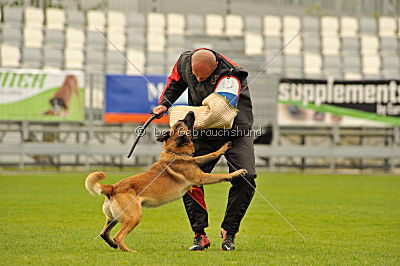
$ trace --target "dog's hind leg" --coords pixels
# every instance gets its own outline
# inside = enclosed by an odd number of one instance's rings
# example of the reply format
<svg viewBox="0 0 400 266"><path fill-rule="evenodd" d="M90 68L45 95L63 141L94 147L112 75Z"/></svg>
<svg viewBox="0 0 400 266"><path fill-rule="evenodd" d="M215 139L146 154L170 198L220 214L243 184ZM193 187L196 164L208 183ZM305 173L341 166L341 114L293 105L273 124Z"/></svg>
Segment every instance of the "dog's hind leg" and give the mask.
<svg viewBox="0 0 400 266"><path fill-rule="evenodd" d="M132 252L136 252L135 250L131 250L125 245L124 241L126 237L139 223L142 215L141 204L135 195L130 194L129 197L127 194L117 195L119 196L114 197L114 200L117 200L122 212L120 213L119 220L122 224L121 228L115 235L114 239L120 249L124 251Z"/></svg>
<svg viewBox="0 0 400 266"><path fill-rule="evenodd" d="M107 198L106 199L103 205L103 211L106 217L106 222L105 226L100 234L100 235L107 243L110 247L114 248L118 248L118 246L110 237L110 232L113 228L118 222L118 220L113 218L111 210L110 211L111 205L111 200Z"/></svg>
<svg viewBox="0 0 400 266"><path fill-rule="evenodd" d="M117 220L113 220L112 218L108 217L106 219L106 224L101 233L100 234L101 237L106 241L109 246L115 249L119 247L118 246L115 242L115 241L110 238L110 232L113 228L118 222Z"/></svg>

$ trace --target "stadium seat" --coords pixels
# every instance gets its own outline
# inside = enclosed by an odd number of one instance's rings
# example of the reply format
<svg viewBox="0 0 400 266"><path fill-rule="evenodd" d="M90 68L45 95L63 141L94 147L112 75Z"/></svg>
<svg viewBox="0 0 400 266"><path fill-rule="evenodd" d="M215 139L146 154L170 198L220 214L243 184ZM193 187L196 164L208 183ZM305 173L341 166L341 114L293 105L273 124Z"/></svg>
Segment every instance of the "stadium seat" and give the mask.
<svg viewBox="0 0 400 266"><path fill-rule="evenodd" d="M106 73L110 73L121 74L125 73L126 61L125 59L118 51L114 50L112 51L107 51L106 54Z"/></svg>
<svg viewBox="0 0 400 266"><path fill-rule="evenodd" d="M127 20L127 29L125 30L129 31L137 33L137 34L142 33L142 34L146 32L146 19L144 15L145 14L133 13L129 13L126 18Z"/></svg>
<svg viewBox="0 0 400 266"><path fill-rule="evenodd" d="M174 53L170 52L166 54L166 66L167 70L170 69L172 70L173 67L176 62L179 58L181 53L177 52Z"/></svg>
<svg viewBox="0 0 400 266"><path fill-rule="evenodd" d="M223 34L224 24L224 20L222 16L221 15L213 14L207 14L205 18L206 24L206 34L212 36L224 35Z"/></svg>
<svg viewBox="0 0 400 266"><path fill-rule="evenodd" d="M36 48L42 48L43 42L43 33L42 29L26 28L25 27L23 31L24 35L24 45L25 47Z"/></svg>
<svg viewBox="0 0 400 266"><path fill-rule="evenodd" d="M350 55L359 54L360 52L360 42L358 37L342 37L341 52L345 55Z"/></svg>
<svg viewBox="0 0 400 266"><path fill-rule="evenodd" d="M380 59L380 57L376 55L370 55L368 56L363 56L362 59L362 71L364 78L369 79L379 79L381 74L380 71L381 64Z"/></svg>
<svg viewBox="0 0 400 266"><path fill-rule="evenodd" d="M65 19L65 15L64 10L60 9L52 8L46 8L46 27L47 29L58 30L64 30L65 24L66 23Z"/></svg>
<svg viewBox="0 0 400 266"><path fill-rule="evenodd" d="M321 19L321 35L324 37L328 36L331 37L337 37L339 32L339 24L338 19L337 17L329 16L323 16Z"/></svg>
<svg viewBox="0 0 400 266"><path fill-rule="evenodd" d="M347 80L361 80L362 78L362 74L359 72L345 72L344 74L344 78Z"/></svg>
<svg viewBox="0 0 400 266"><path fill-rule="evenodd" d="M340 18L340 36L343 37L357 37L358 35L359 26L358 23L357 19L354 17L344 16Z"/></svg>
<svg viewBox="0 0 400 266"><path fill-rule="evenodd" d="M341 57L337 55L325 55L327 56L323 56L323 63L322 68L324 73L326 77L332 77L336 79L341 79L343 78L342 67Z"/></svg>
<svg viewBox="0 0 400 266"><path fill-rule="evenodd" d="M30 29L42 30L43 29L43 25L44 19L43 10L39 8L33 7L26 7L24 10L24 27Z"/></svg>
<svg viewBox="0 0 400 266"><path fill-rule="evenodd" d="M376 55L378 52L379 44L378 37L376 36L366 35L362 35L361 38L361 53L364 55Z"/></svg>
<svg viewBox="0 0 400 266"><path fill-rule="evenodd" d="M337 35L328 35L326 36L322 36L322 51L323 55L337 55L339 54L340 46L340 41Z"/></svg>
<svg viewBox="0 0 400 266"><path fill-rule="evenodd" d="M376 36L377 34L377 26L376 21L374 18L368 17L361 17L359 21L360 33L360 35L371 35Z"/></svg>
<svg viewBox="0 0 400 266"><path fill-rule="evenodd" d="M140 75L140 74L136 68L138 68L141 73L144 73L144 68L146 61L145 55L143 51L143 50L132 49L128 49L127 51L127 55L126 55L129 60L135 66L133 66L128 62L127 61L126 73L129 74L136 75Z"/></svg>
<svg viewBox="0 0 400 266"><path fill-rule="evenodd" d="M44 64L43 68L46 69L62 69L64 65L64 55L62 50L60 49L49 49L47 48L43 50L43 60Z"/></svg>
<svg viewBox="0 0 400 266"><path fill-rule="evenodd" d="M263 17L263 31L264 35L272 36L276 36L280 37L281 36L282 26L282 21L280 17L278 16L272 16L268 15Z"/></svg>
<svg viewBox="0 0 400 266"><path fill-rule="evenodd" d="M280 37L272 36L265 36L264 39L264 49L263 49L267 54L272 55L273 55L281 50L282 46L282 40Z"/></svg>
<svg viewBox="0 0 400 266"><path fill-rule="evenodd" d="M21 63L22 67L27 68L37 68L37 69L42 67L42 49L36 48L30 48L26 47L22 49L22 54Z"/></svg>
<svg viewBox="0 0 400 266"><path fill-rule="evenodd" d="M303 35L303 51L308 52L320 53L321 51L321 42L319 32L305 32Z"/></svg>
<svg viewBox="0 0 400 266"><path fill-rule="evenodd" d="M229 14L231 15L225 15L225 35L230 36L243 36L243 20L242 16Z"/></svg>
<svg viewBox="0 0 400 266"><path fill-rule="evenodd" d="M302 45L302 40L301 35L295 35L299 33L299 32L301 28L301 23L299 17L293 16L284 16L283 19L283 30L282 34L283 38L283 46L287 45L284 51L285 54L299 55L301 53Z"/></svg>
<svg viewBox="0 0 400 266"><path fill-rule="evenodd" d="M317 33L319 34L321 29L320 26L320 20L316 17L315 17L306 16L302 18L302 23L305 29L304 33Z"/></svg>
<svg viewBox="0 0 400 266"><path fill-rule="evenodd" d="M20 65L21 54L18 46L16 46L5 44L1 44L0 47L0 63L2 67L19 67Z"/></svg>
<svg viewBox="0 0 400 266"><path fill-rule="evenodd" d="M244 18L244 31L246 32L260 34L262 33L262 24L261 17L257 16L247 15Z"/></svg>
<svg viewBox="0 0 400 266"><path fill-rule="evenodd" d="M148 33L146 37L147 37L147 50L150 52L164 52L165 50L166 39L164 34L150 33Z"/></svg>
<svg viewBox="0 0 400 266"><path fill-rule="evenodd" d="M186 18L186 33L189 35L201 35L205 33L204 17L200 15L193 14L189 14Z"/></svg>
<svg viewBox="0 0 400 266"><path fill-rule="evenodd" d="M23 9L18 7L14 7L4 6L4 10L3 14L4 16L4 20L3 27L7 27L5 26L15 29L21 29L23 24Z"/></svg>
<svg viewBox="0 0 400 266"><path fill-rule="evenodd" d="M86 24L85 20L85 16L83 12L78 10L67 9L66 12L66 26L71 28L75 28L79 30L83 30Z"/></svg>
<svg viewBox="0 0 400 266"><path fill-rule="evenodd" d="M64 48L65 42L65 38L64 31L56 29L47 29L45 30L44 41L44 46L47 48L51 48L60 49Z"/></svg>
<svg viewBox="0 0 400 266"><path fill-rule="evenodd" d="M167 34L172 35L183 35L185 32L185 18L182 14L170 13L168 14L167 15Z"/></svg>
<svg viewBox="0 0 400 266"><path fill-rule="evenodd" d="M135 32L137 31L133 29L129 29L127 33L127 37L126 44L127 49L132 48L144 50L146 45L146 38L144 34L139 32Z"/></svg>
<svg viewBox="0 0 400 266"><path fill-rule="evenodd" d="M107 33L114 32L125 32L126 24L127 24L125 14L121 12L113 11L109 11L107 14Z"/></svg>
<svg viewBox="0 0 400 266"><path fill-rule="evenodd" d="M147 16L147 31L148 35L149 33L154 35L157 34L164 34L165 32L166 25L165 18L164 14L158 13L148 13Z"/></svg>
<svg viewBox="0 0 400 266"><path fill-rule="evenodd" d="M103 72L104 70L104 54L102 51L98 51L90 49L89 48L86 52L85 69L86 71L90 71Z"/></svg>
<svg viewBox="0 0 400 266"><path fill-rule="evenodd" d="M303 58L304 64L304 74L306 78L321 78L322 73L321 70L322 66L322 62L321 55L318 53L311 53L307 52L305 53L304 54L304 60Z"/></svg>
<svg viewBox="0 0 400 266"><path fill-rule="evenodd" d="M380 41L379 51L381 55L397 55L399 52L399 48L398 39L395 37L382 37L381 36Z"/></svg>
<svg viewBox="0 0 400 266"><path fill-rule="evenodd" d="M104 32L105 30L106 23L106 19L105 15L103 11L95 10L89 10L87 13L87 30L92 31L97 31L97 29L100 31Z"/></svg>
<svg viewBox="0 0 400 266"><path fill-rule="evenodd" d="M167 34L166 44L167 50L170 51L176 51L178 50L183 51L185 44L185 39L184 35L175 35L169 34L168 36Z"/></svg>
<svg viewBox="0 0 400 266"><path fill-rule="evenodd" d="M165 55L164 53L148 52L146 56L146 65L149 66L164 66L165 64Z"/></svg>
<svg viewBox="0 0 400 266"><path fill-rule="evenodd" d="M83 49L85 44L85 35L83 31L83 30L71 27L67 27L65 31L65 40L66 42L65 47L69 49Z"/></svg>
<svg viewBox="0 0 400 266"><path fill-rule="evenodd" d="M22 42L22 33L21 28L15 28L12 26L11 26L4 24L3 28L2 26L1 43L6 44L18 46L20 46Z"/></svg>
<svg viewBox="0 0 400 266"><path fill-rule="evenodd" d="M290 78L302 78L303 76L303 61L302 56L298 55L285 55L284 58L284 65L285 77Z"/></svg>
<svg viewBox="0 0 400 266"><path fill-rule="evenodd" d="M84 59L84 55L83 51L78 49L79 50L69 49L65 49L64 54L64 68L67 69L75 69L79 70L83 69Z"/></svg>
<svg viewBox="0 0 400 266"><path fill-rule="evenodd" d="M395 17L391 17L383 16L379 18L379 26L378 35L381 37L392 37L396 36L396 31L397 29Z"/></svg>
<svg viewBox="0 0 400 266"><path fill-rule="evenodd" d="M146 66L145 70L146 74L151 75L165 75L167 72L165 66Z"/></svg>
<svg viewBox="0 0 400 266"><path fill-rule="evenodd" d="M382 67L382 76L386 79L399 79L400 67L400 60L398 55L392 55L388 56L383 56L381 57Z"/></svg>
<svg viewBox="0 0 400 266"><path fill-rule="evenodd" d="M361 61L360 56L356 55L347 55L345 56L342 57L343 66L342 64L343 71L345 78L351 76L353 77L360 76L361 70Z"/></svg>
<svg viewBox="0 0 400 266"><path fill-rule="evenodd" d="M124 32L112 31L108 31L107 33L107 37L108 41L106 41L107 49L110 50L115 50L115 47L119 50L123 52L125 51L126 37L125 33ZM103 38L103 37L99 35L99 37Z"/></svg>
<svg viewBox="0 0 400 266"><path fill-rule="evenodd" d="M89 30L86 33L86 42L85 46L86 50L93 50L102 51L105 49L106 43L107 42L101 34L96 30L93 31Z"/></svg>
<svg viewBox="0 0 400 266"><path fill-rule="evenodd" d="M263 40L261 35L259 34L250 33L246 33L244 37L245 45L245 54L250 55L258 54L262 54L263 44Z"/></svg>

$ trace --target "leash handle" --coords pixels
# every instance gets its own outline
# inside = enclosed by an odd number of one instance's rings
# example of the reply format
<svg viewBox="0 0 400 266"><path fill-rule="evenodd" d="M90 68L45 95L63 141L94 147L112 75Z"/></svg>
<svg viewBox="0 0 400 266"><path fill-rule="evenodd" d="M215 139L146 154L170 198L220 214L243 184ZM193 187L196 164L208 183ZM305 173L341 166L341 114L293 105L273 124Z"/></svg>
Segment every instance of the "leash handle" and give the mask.
<svg viewBox="0 0 400 266"><path fill-rule="evenodd" d="M138 127L136 131L137 134L131 147L128 153L127 158L130 158L135 148L141 137L145 134L145 130L150 123L155 119L157 119L161 118L163 114L154 114L153 111L150 111L150 115L151 113L152 115L142 126Z"/></svg>

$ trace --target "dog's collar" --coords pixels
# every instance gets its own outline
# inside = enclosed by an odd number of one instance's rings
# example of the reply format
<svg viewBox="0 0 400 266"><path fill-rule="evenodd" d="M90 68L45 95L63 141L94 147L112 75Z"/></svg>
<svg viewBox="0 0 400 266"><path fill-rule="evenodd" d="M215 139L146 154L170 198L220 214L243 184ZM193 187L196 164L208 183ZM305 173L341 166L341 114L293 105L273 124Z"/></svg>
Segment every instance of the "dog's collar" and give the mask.
<svg viewBox="0 0 400 266"><path fill-rule="evenodd" d="M193 157L193 153L188 154L190 153L178 153L167 150L164 150L168 153L170 153L176 155L185 156L189 156Z"/></svg>

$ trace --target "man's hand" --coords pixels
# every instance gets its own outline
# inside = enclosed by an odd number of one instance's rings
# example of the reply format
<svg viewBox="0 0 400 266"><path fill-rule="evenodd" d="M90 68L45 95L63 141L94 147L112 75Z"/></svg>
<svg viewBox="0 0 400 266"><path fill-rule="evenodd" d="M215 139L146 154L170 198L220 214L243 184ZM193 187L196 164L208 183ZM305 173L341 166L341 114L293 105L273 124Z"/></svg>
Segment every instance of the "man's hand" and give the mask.
<svg viewBox="0 0 400 266"><path fill-rule="evenodd" d="M167 111L167 107L163 106L164 105L160 105L158 106L153 109L153 113L157 115L160 115L161 118L166 111Z"/></svg>

